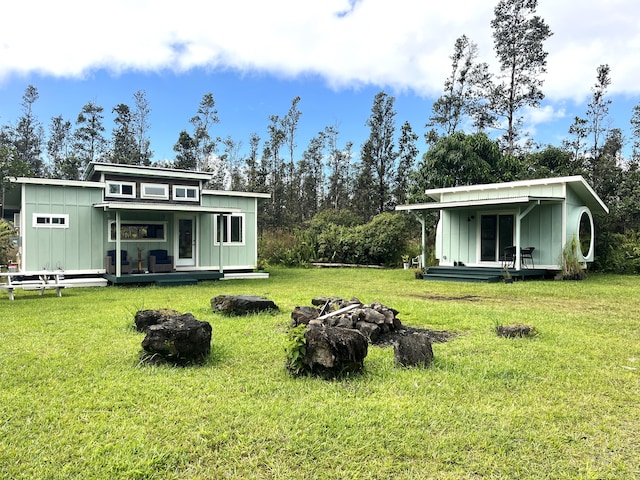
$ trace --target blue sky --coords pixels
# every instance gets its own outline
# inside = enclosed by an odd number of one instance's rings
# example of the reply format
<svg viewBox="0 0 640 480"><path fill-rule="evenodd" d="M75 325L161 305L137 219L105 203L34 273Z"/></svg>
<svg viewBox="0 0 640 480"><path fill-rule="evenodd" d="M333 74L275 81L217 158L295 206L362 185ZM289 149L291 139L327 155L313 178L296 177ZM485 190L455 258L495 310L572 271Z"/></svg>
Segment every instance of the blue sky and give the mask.
<svg viewBox="0 0 640 480"><path fill-rule="evenodd" d="M341 144L352 141L356 155L369 133L366 125L374 95L382 89L396 98L397 127L407 120L421 137L418 145L424 152L424 125L450 71L450 57L455 39L464 33L479 46L479 60L487 62L497 72L489 22L496 2L453 0L438 3L422 0L271 0L237 0L233 2L184 0L177 4L164 0L120 0L91 2L91 10L81 0L23 1L3 7L3 18L10 19L0 31L0 125L14 123L21 114L21 98L27 85L35 85L40 96L33 109L44 127L58 114L74 122L83 105L92 100L104 108L107 135L111 131L112 108L121 102L133 106L133 92L145 90L151 109L149 134L155 161L174 157L173 147L181 130L191 131L190 122L204 93L213 93L220 120L211 133L221 137L230 136L247 148L250 134L256 132L265 140L269 115L285 115L294 97L301 96L298 148L303 151L311 137L328 125L338 126ZM640 51L640 4L635 0L586 0L578 5L572 0L539 0L538 11L554 33L546 45L549 55L544 87L546 98L541 108L525 114L525 126L537 142L559 144L576 114L583 117L599 64L611 65L611 126L628 131L632 107L640 102L639 60L636 52Z"/></svg>

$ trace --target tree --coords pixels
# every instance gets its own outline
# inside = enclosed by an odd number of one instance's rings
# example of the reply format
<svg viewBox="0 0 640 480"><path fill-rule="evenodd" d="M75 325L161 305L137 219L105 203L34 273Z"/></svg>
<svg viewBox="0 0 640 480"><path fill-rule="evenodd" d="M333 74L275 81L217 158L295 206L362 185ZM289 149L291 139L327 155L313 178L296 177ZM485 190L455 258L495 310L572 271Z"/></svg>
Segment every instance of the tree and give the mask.
<svg viewBox="0 0 640 480"><path fill-rule="evenodd" d="M139 90L134 93L135 108L132 114L132 128L137 149L138 159L140 165L149 165L153 154L150 148L150 140L148 137L148 131L150 127L149 118L151 110L144 90Z"/></svg>
<svg viewBox="0 0 640 480"><path fill-rule="evenodd" d="M403 204L407 202L409 187L409 178L412 173L415 162L419 152L416 144L418 137L413 131L409 122L407 121L401 126L401 135L399 139L399 145L398 156L399 160L395 180L394 198L395 204Z"/></svg>
<svg viewBox="0 0 640 480"><path fill-rule="evenodd" d="M513 155L521 121L518 112L525 107L537 107L544 96L541 89L543 82L541 75L546 72L546 61L548 53L543 48L544 41L553 34L543 19L536 15L537 0L500 0L494 11L495 18L490 22L493 29L494 46L500 65L501 72L493 86L490 98L491 109L497 118L503 119L506 123L504 139L506 153Z"/></svg>
<svg viewBox="0 0 640 480"><path fill-rule="evenodd" d="M173 149L176 153L176 156L173 168L187 170L196 170L198 163L198 147L197 143L186 130L181 130L178 141L174 144Z"/></svg>
<svg viewBox="0 0 640 480"><path fill-rule="evenodd" d="M44 176L45 172L44 162L41 157L44 132L33 111L33 105L39 98L38 90L30 84L25 90L22 100L22 115L19 119L14 132L14 139L15 153L19 159L28 165L32 175L38 177Z"/></svg>
<svg viewBox="0 0 640 480"><path fill-rule="evenodd" d="M418 188L422 190L433 188L453 187L477 184L483 184L501 181L518 176L517 170L506 157L501 154L498 144L483 133L468 135L461 132L457 132L451 136L442 138L425 153L416 176Z"/></svg>
<svg viewBox="0 0 640 480"><path fill-rule="evenodd" d="M324 209L330 209L339 210L349 207L350 193L349 186L352 179L350 174L351 166L351 153L352 143L348 142L344 148L338 147L339 130L337 126L327 126L324 130L328 151L326 161L327 173L328 179L327 192L324 202Z"/></svg>
<svg viewBox="0 0 640 480"><path fill-rule="evenodd" d="M260 136L254 132L250 135L249 144L249 154L246 160L246 188L252 192L266 192L266 175L262 172L261 172L258 154L260 142Z"/></svg>
<svg viewBox="0 0 640 480"><path fill-rule="evenodd" d="M220 123L215 106L215 101L212 93L206 93L202 98L196 115L189 120L195 129L192 137L197 147L197 164L196 169L200 171L207 171L209 156L215 151L217 139L211 136L210 130L214 124Z"/></svg>
<svg viewBox="0 0 640 480"><path fill-rule="evenodd" d="M324 132L320 132L310 140L309 144L303 155L298 167L300 180L299 185L299 194L298 201L301 221L311 220L319 210L323 200L323 188L324 182L323 165L324 151L326 143L326 136Z"/></svg>
<svg viewBox="0 0 640 480"><path fill-rule="evenodd" d="M486 124L485 120L480 121L483 104L479 93L484 89L488 75L488 65L485 63L475 64L478 53L478 46L465 35L463 35L456 40L454 47L454 52L451 57L452 63L452 70L450 75L444 82L444 93L434 102L428 127L438 126L446 136L456 132L466 117L478 118L477 127ZM438 137L437 131L433 129L426 134L427 143L434 143Z"/></svg>
<svg viewBox="0 0 640 480"><path fill-rule="evenodd" d="M370 188L370 191L359 191L359 195L367 195L374 207L374 214L382 213L391 207L391 193L397 155L394 138L395 132L395 121L394 98L382 91L375 95L370 117L365 123L370 129L369 137L363 146L361 152L362 167L358 176L366 176L356 181L360 188ZM371 219L368 215L364 220L368 221ZM365 178L371 177L371 183Z"/></svg>
<svg viewBox="0 0 640 480"><path fill-rule="evenodd" d="M597 67L597 76L595 85L592 88L592 98L588 105L586 114L588 123L587 131L591 137L592 141L590 151L592 157L597 158L603 140L606 138L609 127L607 120L611 100L606 98L607 90L611 83L610 72L610 67L606 63Z"/></svg>
<svg viewBox="0 0 640 480"><path fill-rule="evenodd" d="M25 176L30 174L29 165L23 160L18 158L14 144L10 136L7 128L0 129L0 219L4 217L4 196L6 191L14 186L11 183L11 179L20 176Z"/></svg>
<svg viewBox="0 0 640 480"><path fill-rule="evenodd" d="M582 117L575 116L573 124L569 127L569 134L573 137L569 140L565 140L563 143L564 147L568 149L572 152L573 164L576 168L575 173L582 172L586 145L586 140L588 136L588 121Z"/></svg>
<svg viewBox="0 0 640 480"><path fill-rule="evenodd" d="M640 163L640 103L639 103L633 107L632 112L632 116L630 121L632 129L632 161L637 164Z"/></svg>
<svg viewBox="0 0 640 480"><path fill-rule="evenodd" d="M116 113L114 120L115 126L112 133L112 147L110 155L112 163L132 165L140 165L141 161L133 124L133 118L129 106L125 104L119 104L113 108L112 113Z"/></svg>
<svg viewBox="0 0 640 480"><path fill-rule="evenodd" d="M81 179L80 162L72 150L72 146L73 136L71 130L71 121L64 120L62 116L52 117L49 129L49 139L47 143L47 153L49 158L52 163L52 174L53 178L73 180L77 180Z"/></svg>
<svg viewBox="0 0 640 480"><path fill-rule="evenodd" d="M80 161L81 169L83 171L90 162L102 160L106 150L107 142L103 134L105 129L103 125L103 107L96 105L92 100L84 105L76 120L76 129L74 133L74 147L76 154Z"/></svg>

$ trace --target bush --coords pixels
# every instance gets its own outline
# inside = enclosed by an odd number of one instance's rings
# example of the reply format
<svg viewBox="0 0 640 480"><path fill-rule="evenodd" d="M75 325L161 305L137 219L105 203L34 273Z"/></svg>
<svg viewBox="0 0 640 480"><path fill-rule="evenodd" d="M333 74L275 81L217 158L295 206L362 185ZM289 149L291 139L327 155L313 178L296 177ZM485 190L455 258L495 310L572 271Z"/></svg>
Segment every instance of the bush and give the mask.
<svg viewBox="0 0 640 480"><path fill-rule="evenodd" d="M315 255L314 243L310 234L300 230L290 231L279 229L279 230L263 232L258 241L258 255L261 261L270 264L274 264L292 267L295 266L305 266L314 259Z"/></svg>
<svg viewBox="0 0 640 480"><path fill-rule="evenodd" d="M17 252L16 249L11 242L12 237L16 235L15 231L12 225L8 222L6 220L0 219L0 265L7 265L11 260L15 260L15 256Z"/></svg>

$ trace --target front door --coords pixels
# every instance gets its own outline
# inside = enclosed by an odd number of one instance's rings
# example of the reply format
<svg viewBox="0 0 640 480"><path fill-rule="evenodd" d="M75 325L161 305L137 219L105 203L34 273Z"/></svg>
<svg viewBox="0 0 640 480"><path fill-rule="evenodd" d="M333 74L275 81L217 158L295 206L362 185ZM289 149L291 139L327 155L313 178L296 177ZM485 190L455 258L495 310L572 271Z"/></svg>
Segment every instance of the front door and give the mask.
<svg viewBox="0 0 640 480"><path fill-rule="evenodd" d="M506 214L495 214L491 215L481 215L481 239L480 243L481 253L481 262L499 262L506 247L514 246L514 215Z"/></svg>
<svg viewBox="0 0 640 480"><path fill-rule="evenodd" d="M176 240L176 250L177 254L176 259L176 266L196 266L196 261L197 243L196 220L196 216L180 216L175 220L177 221Z"/></svg>

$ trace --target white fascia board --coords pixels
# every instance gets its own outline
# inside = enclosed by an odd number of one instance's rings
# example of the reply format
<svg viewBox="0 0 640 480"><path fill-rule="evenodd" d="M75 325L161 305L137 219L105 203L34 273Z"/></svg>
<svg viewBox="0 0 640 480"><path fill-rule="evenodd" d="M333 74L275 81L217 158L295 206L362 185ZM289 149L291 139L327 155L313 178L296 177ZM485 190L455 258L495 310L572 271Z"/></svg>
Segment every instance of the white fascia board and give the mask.
<svg viewBox="0 0 640 480"><path fill-rule="evenodd" d="M197 213L240 213L242 210L236 207L211 207L191 205L171 204L149 203L119 202L104 202L93 205L96 208L102 208L105 210L123 210L146 211L190 212Z"/></svg>
<svg viewBox="0 0 640 480"><path fill-rule="evenodd" d="M203 195L222 196L244 197L251 198L258 198L267 199L271 198L271 194L267 193L253 192L227 191L223 190L203 190L202 193Z"/></svg>
<svg viewBox="0 0 640 480"><path fill-rule="evenodd" d="M73 180L49 179L25 177L19 177L11 179L12 183L44 185L65 186L89 188L104 188L104 184L100 182L96 182Z"/></svg>
<svg viewBox="0 0 640 480"><path fill-rule="evenodd" d="M150 167L97 162L90 164L85 175L89 175L93 172L102 172L113 173L143 177L156 177L205 181L211 180L213 174L209 172L204 172L185 170L180 170L148 166Z"/></svg>
<svg viewBox="0 0 640 480"><path fill-rule="evenodd" d="M478 200L471 200L452 202L431 202L419 204L407 205L402 205L396 206L396 210L401 211L424 210L443 210L457 208L477 207L510 204L525 204L534 201L538 201L538 198L525 196L526 197L518 197ZM563 200L561 199L552 199L555 200Z"/></svg>
<svg viewBox="0 0 640 480"><path fill-rule="evenodd" d="M544 185L548 185L574 183L579 183L586 184L584 178L579 176L574 176L538 179L524 180L509 182L486 184L477 184L465 186L451 187L432 189L425 190L426 195L438 200L443 193L452 193L491 190L508 190L514 188Z"/></svg>

